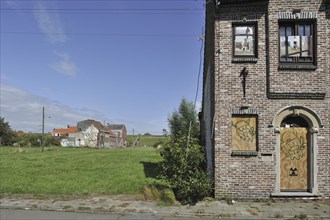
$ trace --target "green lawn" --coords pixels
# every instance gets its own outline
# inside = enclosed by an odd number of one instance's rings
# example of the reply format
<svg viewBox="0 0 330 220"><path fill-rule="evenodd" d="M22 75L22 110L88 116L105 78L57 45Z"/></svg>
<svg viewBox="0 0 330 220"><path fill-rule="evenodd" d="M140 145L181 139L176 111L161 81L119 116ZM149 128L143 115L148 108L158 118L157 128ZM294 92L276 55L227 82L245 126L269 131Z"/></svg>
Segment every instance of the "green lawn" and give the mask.
<svg viewBox="0 0 330 220"><path fill-rule="evenodd" d="M133 143L138 137L140 141L138 142L137 146L144 147L154 147L154 144L157 143L163 142L164 144L168 139L168 137L158 136L152 136L134 135L129 135L128 138L128 140L132 141Z"/></svg>
<svg viewBox="0 0 330 220"><path fill-rule="evenodd" d="M13 194L29 194L41 196L48 196L52 195L63 196L72 195L76 196L101 195L135 195L140 194L146 184L154 179L157 174L157 164L161 159L158 149L146 147L136 147L113 149L70 148L53 147L49 147L42 153L40 148L28 148L0 147L0 193Z"/></svg>

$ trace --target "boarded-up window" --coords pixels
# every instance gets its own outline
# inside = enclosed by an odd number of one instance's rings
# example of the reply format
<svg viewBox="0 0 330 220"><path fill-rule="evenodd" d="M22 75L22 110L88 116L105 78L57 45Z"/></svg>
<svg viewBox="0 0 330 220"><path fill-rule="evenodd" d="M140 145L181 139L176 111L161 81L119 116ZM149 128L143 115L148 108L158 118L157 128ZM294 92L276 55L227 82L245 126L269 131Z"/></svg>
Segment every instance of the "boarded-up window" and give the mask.
<svg viewBox="0 0 330 220"><path fill-rule="evenodd" d="M255 115L233 115L232 118L232 150L233 152L237 151L238 152L257 151L257 116Z"/></svg>

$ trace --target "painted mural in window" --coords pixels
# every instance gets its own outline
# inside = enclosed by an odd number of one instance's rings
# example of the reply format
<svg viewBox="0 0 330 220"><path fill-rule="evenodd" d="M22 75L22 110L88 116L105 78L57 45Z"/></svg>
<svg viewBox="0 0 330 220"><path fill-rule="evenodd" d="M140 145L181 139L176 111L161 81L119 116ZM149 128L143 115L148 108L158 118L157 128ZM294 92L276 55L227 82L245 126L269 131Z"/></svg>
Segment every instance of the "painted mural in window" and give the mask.
<svg viewBox="0 0 330 220"><path fill-rule="evenodd" d="M280 63L292 63L309 64L313 64L315 54L313 48L314 42L316 39L313 28L314 24L310 22L306 22L300 23L297 22L293 23L284 23L279 25L280 38L279 42L280 52Z"/></svg>
<svg viewBox="0 0 330 220"><path fill-rule="evenodd" d="M254 24L233 24L233 33L234 37L233 42L234 47L233 52L234 57L256 57L256 25Z"/></svg>
<svg viewBox="0 0 330 220"><path fill-rule="evenodd" d="M232 150L235 151L256 151L257 149L257 116L245 115L236 115L232 116Z"/></svg>

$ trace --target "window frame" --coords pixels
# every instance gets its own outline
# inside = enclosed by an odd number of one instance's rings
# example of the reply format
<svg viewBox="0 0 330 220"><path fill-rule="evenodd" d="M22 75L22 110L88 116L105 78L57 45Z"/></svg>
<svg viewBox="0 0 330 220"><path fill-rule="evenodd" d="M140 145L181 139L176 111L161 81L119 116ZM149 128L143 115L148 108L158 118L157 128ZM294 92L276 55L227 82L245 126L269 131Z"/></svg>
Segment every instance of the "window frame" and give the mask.
<svg viewBox="0 0 330 220"><path fill-rule="evenodd" d="M258 58L258 22L256 21L249 21L247 22L233 22L232 25L232 61L235 62L257 62ZM236 36L252 36L253 40L253 55L249 55L235 54ZM250 27L252 26L253 28L253 33L248 35L238 34L236 34L236 27Z"/></svg>
<svg viewBox="0 0 330 220"><path fill-rule="evenodd" d="M279 20L278 23L278 68L281 70L315 70L317 67L317 24L316 19L300 19L298 20ZM310 25L310 29L312 40L312 55L311 57L312 61L308 61L300 59L304 57L295 56L292 56L293 60L292 62L290 61L282 61L281 58L281 27L286 27L291 26L292 28L292 32L293 32L291 36L301 36L296 33L299 33L299 26L301 25ZM287 50L288 46L286 46Z"/></svg>

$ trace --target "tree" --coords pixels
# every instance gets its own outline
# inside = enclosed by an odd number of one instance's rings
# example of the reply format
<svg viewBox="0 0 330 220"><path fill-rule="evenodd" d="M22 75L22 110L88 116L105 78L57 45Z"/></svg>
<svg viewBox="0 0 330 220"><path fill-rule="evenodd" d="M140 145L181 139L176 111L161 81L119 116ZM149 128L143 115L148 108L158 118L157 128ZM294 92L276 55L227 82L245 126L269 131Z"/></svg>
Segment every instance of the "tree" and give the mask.
<svg viewBox="0 0 330 220"><path fill-rule="evenodd" d="M184 136L188 137L189 133L191 138L199 138L199 124L197 114L193 102L188 102L184 97L181 102L178 110L174 110L172 114L168 117L169 128L174 140L180 137Z"/></svg>
<svg viewBox="0 0 330 220"><path fill-rule="evenodd" d="M45 146L61 146L61 143L60 138L54 137L47 135L44 136Z"/></svg>
<svg viewBox="0 0 330 220"><path fill-rule="evenodd" d="M21 146L40 146L41 138L42 135L40 134L29 133L25 133L25 134L19 136L18 139L18 144Z"/></svg>
<svg viewBox="0 0 330 220"><path fill-rule="evenodd" d="M163 129L162 132L163 136L166 137L168 136L168 131L165 129Z"/></svg>
<svg viewBox="0 0 330 220"><path fill-rule="evenodd" d="M207 196L211 195L212 186L211 181L208 177L208 173L206 169L206 157L203 146L202 148L198 143L199 133L199 124L194 104L192 102L188 102L186 99L182 99L181 103L178 110L176 110L169 116L168 121L171 135L169 140L161 150L161 155L163 160L160 164L161 176L169 185L178 200L183 204L193 204Z"/></svg>
<svg viewBox="0 0 330 220"><path fill-rule="evenodd" d="M206 171L206 162L204 148L199 145L196 140L191 140L187 143L187 137L180 137L175 141L171 140L165 144L161 151L161 156L164 158L160 165L161 171L161 176L169 185L178 200L183 204L193 204L206 197L211 195L212 184Z"/></svg>
<svg viewBox="0 0 330 220"><path fill-rule="evenodd" d="M0 117L0 145L5 145L9 146L13 144L16 140L16 135L14 131L11 128L8 122L7 123L3 117Z"/></svg>

